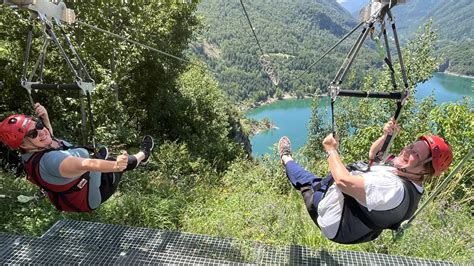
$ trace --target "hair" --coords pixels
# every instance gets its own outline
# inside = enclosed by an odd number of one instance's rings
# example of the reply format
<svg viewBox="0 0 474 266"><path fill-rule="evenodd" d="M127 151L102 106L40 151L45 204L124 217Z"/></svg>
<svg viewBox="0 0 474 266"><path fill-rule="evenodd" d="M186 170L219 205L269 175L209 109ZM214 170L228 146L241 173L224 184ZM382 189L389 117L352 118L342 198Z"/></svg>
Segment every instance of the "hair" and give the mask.
<svg viewBox="0 0 474 266"><path fill-rule="evenodd" d="M430 177L434 175L435 171L434 167L433 169L432 161L430 161L424 164L424 168L425 168L427 172L426 175L430 176Z"/></svg>
<svg viewBox="0 0 474 266"><path fill-rule="evenodd" d="M426 179L430 179L434 176L435 170L433 167L431 159L430 161L426 162L423 166L426 171L420 178L421 181L425 181ZM430 155L431 157L431 154Z"/></svg>

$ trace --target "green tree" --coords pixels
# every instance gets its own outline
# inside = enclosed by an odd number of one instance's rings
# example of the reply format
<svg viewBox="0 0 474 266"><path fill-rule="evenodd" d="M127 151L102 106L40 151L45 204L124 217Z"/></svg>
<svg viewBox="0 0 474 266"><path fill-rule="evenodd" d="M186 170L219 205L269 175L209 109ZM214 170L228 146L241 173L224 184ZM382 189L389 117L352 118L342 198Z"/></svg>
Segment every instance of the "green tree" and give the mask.
<svg viewBox="0 0 474 266"><path fill-rule="evenodd" d="M175 127L174 121L165 120L168 110L173 109L170 99L174 99L179 93L175 84L176 80L185 70L187 64L183 62L111 37L80 25L76 24L66 29L96 82L98 89L93 94L93 108L99 141L112 141L125 143L136 142L139 135L146 131L164 135L171 128ZM193 13L198 3L183 4L170 2L152 1L145 3L132 3L125 5L110 2L88 2L66 1L67 6L74 9L79 19L101 28L151 46L179 57L184 57L184 51L193 37L193 33L199 26L199 21ZM27 28L27 12L20 11L20 15L26 19L19 19L9 6L1 5L0 32L5 37L1 42L7 44L10 53L1 56L0 65L4 93L0 97L3 104L0 113L29 111L29 104L25 91L19 87ZM57 134L76 141L80 135L80 122L78 92L65 92L39 91L33 95L35 100L41 102L49 109ZM44 83L71 83L73 78L56 48L51 48L48 52L44 76ZM40 44L39 38L35 38L31 58L36 58ZM35 24L35 36L40 37L40 25ZM113 134L106 134L105 128L111 129Z"/></svg>

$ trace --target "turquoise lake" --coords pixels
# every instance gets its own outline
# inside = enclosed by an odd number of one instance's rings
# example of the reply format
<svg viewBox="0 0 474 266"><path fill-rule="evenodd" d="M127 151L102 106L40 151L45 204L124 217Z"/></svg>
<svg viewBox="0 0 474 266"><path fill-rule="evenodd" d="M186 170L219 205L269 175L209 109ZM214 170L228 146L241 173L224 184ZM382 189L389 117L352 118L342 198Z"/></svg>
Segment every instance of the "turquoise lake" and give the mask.
<svg viewBox="0 0 474 266"><path fill-rule="evenodd" d="M307 127L311 117L311 107L312 99L291 99L289 100L284 100L253 109L247 113L247 117L253 118L259 120L267 117L274 123L277 128L264 131L256 135L251 138L252 150L253 157L259 157L264 154L271 153L274 146L282 136L286 135L292 140L292 146L295 150L303 146L307 140L308 132ZM433 91L437 103L452 102L462 99L466 95L474 99L474 79L454 76L441 73L435 73L432 79L417 86L416 100L419 100L431 95ZM321 108L327 108L329 104L329 98L323 98L323 103ZM327 117L328 121L331 117Z"/></svg>

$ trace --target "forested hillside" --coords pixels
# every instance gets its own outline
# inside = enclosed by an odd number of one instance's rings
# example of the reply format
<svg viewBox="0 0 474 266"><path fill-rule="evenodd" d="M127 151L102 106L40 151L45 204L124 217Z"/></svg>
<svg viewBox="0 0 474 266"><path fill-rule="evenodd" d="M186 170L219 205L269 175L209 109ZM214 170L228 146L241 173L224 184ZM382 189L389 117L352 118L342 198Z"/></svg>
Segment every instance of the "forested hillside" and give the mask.
<svg viewBox="0 0 474 266"><path fill-rule="evenodd" d="M414 36L416 30L431 18L433 19L433 30L437 32L439 40L447 40L460 41L474 38L474 30L472 26L474 21L472 14L474 10L474 2L469 0L410 0L405 4L401 4L399 8L393 11L402 34L407 34L404 39Z"/></svg>
<svg viewBox="0 0 474 266"><path fill-rule="evenodd" d="M198 4L169 1L128 1L125 5L115 1L81 1L69 0L65 3L75 10L80 19L104 29L151 46L184 59L190 45L200 28L209 37L194 43L193 48L215 73L196 66L204 63L200 60L181 61L103 34L77 24L65 28L98 85L91 94L97 143L108 144L112 156L123 150L135 152L142 136L147 133L155 138L155 147L148 165L124 174L115 194L97 209L88 213L68 213L58 211L21 172L16 174L7 155L0 153L0 232L19 235L40 236L58 220L69 219L142 227L156 228L231 238L239 257L252 256L245 247L262 243L296 247L300 245L322 250L353 250L420 257L467 264L472 262L473 252L474 221L472 217L472 179L474 168L472 160L467 162L419 216L401 239L394 241L388 229L375 241L358 245L335 244L323 236L308 214L300 194L288 181L278 155L255 160L246 155L242 145L246 138L241 125L242 115L223 88L237 100L266 97L275 91L257 63L258 49L239 7L239 1L204 1L199 14L213 14L201 23L195 12ZM245 1L264 50L271 55L275 68L280 71L281 89L286 91L311 92L326 86L343 57L341 51L333 53L302 79L291 81L291 77L303 73L314 60L356 23L333 0L315 1L278 1L278 6L262 1ZM401 117L402 130L394 142L392 150L395 154L419 135L433 133L446 136L454 151L452 170L473 147L474 132L472 100L436 105L434 98L429 97L418 103L409 96ZM33 114L26 92L20 85L29 13L0 4L0 120L14 113ZM367 158L368 146L382 134L382 126L390 117L395 107L394 101L366 100L338 99L336 119L341 138L339 151L345 163ZM33 92L33 98L47 108L56 137L80 144L80 111L79 93L65 90ZM433 54L436 37L429 26L403 47L411 95L415 94L415 84L431 78L436 68L436 59ZM322 138L331 131L331 126L318 112L316 99L309 131L309 141L303 152L295 152L294 158L308 169L323 177L328 171L328 162L321 148ZM50 48L45 64L44 83L70 83L74 79L57 49ZM390 85L391 76L387 68L374 70L360 82L363 89L384 92ZM424 180L425 200L444 179L445 175ZM35 38L31 58L37 58L42 42ZM400 64L394 63L398 84L401 88ZM368 65L357 60L354 69L362 72ZM40 38L42 27L36 22L34 36Z"/></svg>
<svg viewBox="0 0 474 266"><path fill-rule="evenodd" d="M395 17L400 30L400 34L404 40L412 38L417 30L424 24L432 18L433 24L433 29L438 35L438 39L437 50L442 63L449 63L442 70L473 76L474 70L474 66L471 59L474 58L474 51L472 48L472 42L474 38L474 18L472 15L474 11L474 2L470 0L411 0L394 10ZM461 52L464 56L459 56Z"/></svg>
<svg viewBox="0 0 474 266"><path fill-rule="evenodd" d="M338 3L342 6L355 17L358 18L358 15L361 9L368 4L370 0L337 0Z"/></svg>
<svg viewBox="0 0 474 266"><path fill-rule="evenodd" d="M199 6L199 14L203 17L204 29L192 46L192 50L216 72L216 76L225 90L235 100L239 101L249 98L255 101L262 100L274 95L277 90L296 93L301 96L307 93L312 93L324 90L335 74L345 55L356 37L357 33L339 47L321 62L310 69L310 65L351 29L357 24L356 20L345 10L333 0L315 1L310 0L292 1L279 1L277 5L267 1L243 1L263 51L270 56L273 67L279 75L280 83L277 87L273 86L259 63L261 53L245 16L239 0L223 1L204 0ZM372 53L367 53L367 49L363 49L354 65L359 78L366 69L368 65L381 60ZM370 57L371 63L367 62Z"/></svg>

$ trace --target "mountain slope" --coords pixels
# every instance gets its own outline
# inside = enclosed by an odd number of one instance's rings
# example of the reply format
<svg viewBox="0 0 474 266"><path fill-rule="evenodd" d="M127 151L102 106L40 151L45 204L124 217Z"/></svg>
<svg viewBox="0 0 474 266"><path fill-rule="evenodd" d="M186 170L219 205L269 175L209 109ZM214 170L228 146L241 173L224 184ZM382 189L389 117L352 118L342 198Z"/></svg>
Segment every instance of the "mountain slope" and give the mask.
<svg viewBox="0 0 474 266"><path fill-rule="evenodd" d="M433 24L432 29L438 33L438 51L444 65L440 70L453 72L468 75L473 75L474 71L474 66L471 62L474 55L474 50L471 45L474 40L474 19L472 15L474 12L474 1L470 0L411 0L404 4L394 8L394 14L400 33L401 39L411 38L418 29L431 20Z"/></svg>
<svg viewBox="0 0 474 266"><path fill-rule="evenodd" d="M261 52L245 17L239 0L221 1L203 0L199 7L199 13L203 17L205 28L191 48L196 55L207 62L211 69L216 72L222 87L238 102L249 98L255 101L263 100L274 95L277 90L285 92L296 92L300 95L324 90L332 79L355 38L357 33L339 47L320 63L309 70L310 65L351 29L356 25L355 19L351 17L349 13L333 0L317 0L279 1L278 5L272 4L268 1L244 1L245 6L264 54L269 54L273 67L277 71L280 81L278 89L273 86L259 63ZM380 60L363 48L361 53L354 64L354 69L359 73L367 69L367 61L362 59L370 57L373 61Z"/></svg>
<svg viewBox="0 0 474 266"><path fill-rule="evenodd" d="M470 0L411 0L404 4L394 8L394 14L397 20L397 24L400 25L401 32L406 32L413 33L419 27L432 18L434 28L438 33L441 40L447 39L456 41L474 38L474 19L472 15L474 11L474 1Z"/></svg>
<svg viewBox="0 0 474 266"><path fill-rule="evenodd" d="M350 13L354 15L355 17L359 17L356 15L358 15L360 10L369 3L369 0L337 0L338 3L343 7Z"/></svg>

